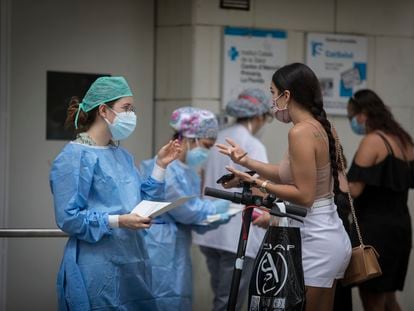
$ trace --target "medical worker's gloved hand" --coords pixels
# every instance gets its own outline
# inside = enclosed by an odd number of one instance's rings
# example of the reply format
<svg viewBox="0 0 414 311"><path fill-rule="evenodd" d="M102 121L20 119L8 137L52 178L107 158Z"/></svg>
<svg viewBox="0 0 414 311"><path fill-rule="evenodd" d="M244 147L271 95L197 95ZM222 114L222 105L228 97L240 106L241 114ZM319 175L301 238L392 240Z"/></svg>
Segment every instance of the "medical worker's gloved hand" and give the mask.
<svg viewBox="0 0 414 311"><path fill-rule="evenodd" d="M220 219L213 222L208 225L194 225L192 229L199 234L203 234L211 230L217 229L219 226L224 224L228 223L231 217L228 213L222 213L218 215L220 215Z"/></svg>
<svg viewBox="0 0 414 311"><path fill-rule="evenodd" d="M213 205L216 209L216 214L220 214L225 213L227 212L230 206L230 201L219 199L213 201Z"/></svg>
<svg viewBox="0 0 414 311"><path fill-rule="evenodd" d="M229 220L230 219L230 215L227 213L221 213L220 216L220 221L225 222Z"/></svg>
<svg viewBox="0 0 414 311"><path fill-rule="evenodd" d="M118 219L119 226L120 228L135 229L142 229L149 228L151 225L151 218L146 217L142 217L137 214L133 213L128 214L120 215Z"/></svg>
<svg viewBox="0 0 414 311"><path fill-rule="evenodd" d="M231 217L228 213L221 213L219 214L220 216L220 220L218 220L212 223L212 226L218 227L217 226L228 223Z"/></svg>

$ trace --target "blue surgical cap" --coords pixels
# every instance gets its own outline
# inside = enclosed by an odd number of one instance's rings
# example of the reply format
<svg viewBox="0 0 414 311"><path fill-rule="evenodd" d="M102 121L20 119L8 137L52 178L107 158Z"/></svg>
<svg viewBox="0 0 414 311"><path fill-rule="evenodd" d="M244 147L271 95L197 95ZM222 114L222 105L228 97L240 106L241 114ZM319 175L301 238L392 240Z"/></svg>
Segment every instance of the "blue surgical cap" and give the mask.
<svg viewBox="0 0 414 311"><path fill-rule="evenodd" d="M175 110L172 114L170 120L170 126L184 137L193 138L203 138L216 139L218 132L218 122L216 116L210 111L193 107L182 107Z"/></svg>
<svg viewBox="0 0 414 311"><path fill-rule="evenodd" d="M246 118L258 116L262 115L269 112L271 105L269 97L266 96L265 92L260 89L253 88L249 88L241 92L237 99L231 101L227 103L226 110L227 114L233 117L238 118Z"/></svg>
<svg viewBox="0 0 414 311"><path fill-rule="evenodd" d="M100 105L120 98L129 96L133 96L133 95L127 82L124 77L100 77L91 85L85 96L80 104L76 115L75 122L75 128L77 128L77 122L80 111L88 112L96 107Z"/></svg>

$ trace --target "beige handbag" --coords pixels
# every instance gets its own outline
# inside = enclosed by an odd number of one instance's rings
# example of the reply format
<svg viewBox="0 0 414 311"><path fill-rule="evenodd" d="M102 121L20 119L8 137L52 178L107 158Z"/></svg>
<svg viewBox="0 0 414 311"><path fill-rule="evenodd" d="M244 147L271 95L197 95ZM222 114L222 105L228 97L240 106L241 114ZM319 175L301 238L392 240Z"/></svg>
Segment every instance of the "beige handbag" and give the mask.
<svg viewBox="0 0 414 311"><path fill-rule="evenodd" d="M360 244L359 246L353 248L351 258L343 279L342 280L342 284L346 286L349 285L356 285L363 282L381 275L382 273L378 260L379 255L373 246L367 245L364 244L362 238L351 196L348 190L347 192L348 198L350 204L353 220ZM338 153L338 157L340 160L342 172L346 177L344 162L341 150L340 151L341 145L336 137L336 145Z"/></svg>

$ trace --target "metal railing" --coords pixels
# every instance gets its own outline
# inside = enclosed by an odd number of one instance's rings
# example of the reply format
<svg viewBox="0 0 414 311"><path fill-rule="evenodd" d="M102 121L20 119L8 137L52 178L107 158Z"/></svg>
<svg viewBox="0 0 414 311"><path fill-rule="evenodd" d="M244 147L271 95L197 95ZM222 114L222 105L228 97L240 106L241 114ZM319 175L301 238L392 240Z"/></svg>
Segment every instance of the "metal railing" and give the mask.
<svg viewBox="0 0 414 311"><path fill-rule="evenodd" d="M6 228L1 228L0 231L0 238L28 238L51 237L67 237L68 235L59 229L20 229L10 228L4 229Z"/></svg>

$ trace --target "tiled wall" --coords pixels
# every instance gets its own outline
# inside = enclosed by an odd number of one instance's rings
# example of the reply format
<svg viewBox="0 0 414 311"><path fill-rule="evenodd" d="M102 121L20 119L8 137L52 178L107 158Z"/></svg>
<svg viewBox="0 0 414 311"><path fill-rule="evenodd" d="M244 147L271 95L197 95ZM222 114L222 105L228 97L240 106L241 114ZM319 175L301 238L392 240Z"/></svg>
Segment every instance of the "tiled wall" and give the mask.
<svg viewBox="0 0 414 311"><path fill-rule="evenodd" d="M414 73L414 2L409 0L390 3L389 1L366 1L324 0L298 1L251 0L251 11L220 10L218 1L200 0L160 0L158 4L156 98L168 105L169 100L178 100L183 106L196 101L202 105L202 101L216 102L215 112L220 109L223 26L242 26L262 28L278 28L288 31L288 62L304 61L305 53L305 40L307 32L332 32L364 35L368 37L368 86L376 91L392 109L396 117L410 133L414 134L411 115L414 108L410 91L411 77ZM332 117L343 138L347 156L351 158L359 139L352 134L347 123L342 122L342 118ZM157 126L160 130L156 131L157 147L165 140L164 136L169 128L162 128L166 122L158 122ZM280 153L269 150L269 157L275 161L280 158ZM274 124L269 127L269 131L277 130L283 126Z"/></svg>
<svg viewBox="0 0 414 311"><path fill-rule="evenodd" d="M223 10L219 8L219 1L205 0L159 0L158 4L157 27L157 55L156 64L157 106L156 111L163 112L158 117L155 134L157 147L161 145L171 132L167 121L172 110L178 106L191 104L211 109L216 112L220 111L223 26L240 26L262 28L274 28L288 31L288 62L305 61L305 41L307 32L318 32L356 34L368 36L368 87L374 89L391 108L396 119L414 136L414 104L413 100L414 78L414 1L408 0L387 1L383 0L290 0L251 0L251 11ZM267 127L264 138L271 161L278 161L286 148L286 134L290 127L274 122ZM343 117L331 117L332 121L340 134L347 158L351 160L360 138L351 132L347 119ZM406 309L414 305L414 297L408 297L414 288L414 263L413 261L407 280L406 288L400 299ZM201 292L208 289L208 277L204 275L205 283L196 282L196 297L198 303L207 297ZM195 272L199 277L205 268L198 261L195 265ZM194 250L195 258L202 260L201 256ZM410 206L414 209L414 202L411 195ZM358 300L356 310L360 308Z"/></svg>

